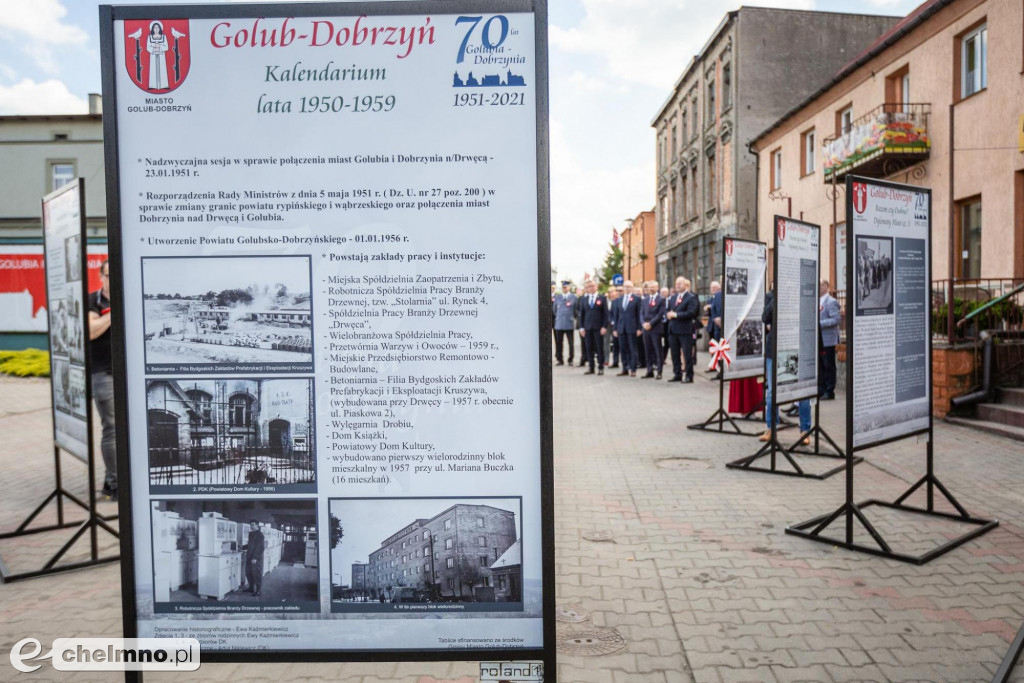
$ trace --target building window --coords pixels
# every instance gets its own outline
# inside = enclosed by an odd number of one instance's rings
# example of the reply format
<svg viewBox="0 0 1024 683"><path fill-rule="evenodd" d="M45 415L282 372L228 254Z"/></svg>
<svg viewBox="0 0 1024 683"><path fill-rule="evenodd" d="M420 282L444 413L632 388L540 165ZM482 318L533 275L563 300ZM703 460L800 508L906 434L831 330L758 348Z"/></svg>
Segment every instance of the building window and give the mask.
<svg viewBox="0 0 1024 683"><path fill-rule="evenodd" d="M423 550L423 556L428 558L431 554L431 549L429 546L425 546Z"/></svg>
<svg viewBox="0 0 1024 683"><path fill-rule="evenodd" d="M668 203L667 196L662 196L660 204L661 204L661 210L662 228L661 232L663 236L667 235L669 218L668 213Z"/></svg>
<svg viewBox="0 0 1024 683"><path fill-rule="evenodd" d="M691 188L690 195L690 201L691 205L690 210L690 217L695 219L697 214L698 192L697 185L698 179L698 175L696 167L692 167L690 175Z"/></svg>
<svg viewBox="0 0 1024 683"><path fill-rule="evenodd" d="M503 576L499 576L498 579L498 586L499 590L505 590L506 588L506 578Z"/></svg>
<svg viewBox="0 0 1024 683"><path fill-rule="evenodd" d="M51 163L51 190L55 190L73 181L75 174L73 163Z"/></svg>
<svg viewBox="0 0 1024 683"><path fill-rule="evenodd" d="M688 119L687 114L685 107L681 109L680 113L681 127L682 139L684 143L689 139L688 123Z"/></svg>
<svg viewBox="0 0 1024 683"><path fill-rule="evenodd" d="M454 590L455 584L455 582L454 578L449 578L447 581L447 586L450 590Z"/></svg>
<svg viewBox="0 0 1024 683"><path fill-rule="evenodd" d="M482 517L478 517L478 522L477 524L478 528L484 528L485 524L485 519Z"/></svg>
<svg viewBox="0 0 1024 683"><path fill-rule="evenodd" d="M244 394L237 394L230 397L229 404L230 426L235 427L248 427L250 424L250 397Z"/></svg>
<svg viewBox="0 0 1024 683"><path fill-rule="evenodd" d="M688 219L689 215L689 201L687 184L689 178L683 177L680 184L680 192L681 222L685 223Z"/></svg>
<svg viewBox="0 0 1024 683"><path fill-rule="evenodd" d="M802 176L812 175L815 171L815 165L816 161L815 156L816 151L815 146L815 133L813 129L802 134L801 159Z"/></svg>
<svg viewBox="0 0 1024 683"><path fill-rule="evenodd" d="M676 186L674 183L670 189L669 197L671 198L671 202L670 219L669 224L672 230L677 224L678 209L679 209L676 199Z"/></svg>
<svg viewBox="0 0 1024 683"><path fill-rule="evenodd" d="M715 83L713 77L707 84L707 95L706 102L707 108L705 126L709 126L713 124L716 118Z"/></svg>
<svg viewBox="0 0 1024 683"><path fill-rule="evenodd" d="M770 190L774 191L780 188L781 184L782 164L782 156L781 149L777 149L771 153L770 178Z"/></svg>
<svg viewBox="0 0 1024 683"><path fill-rule="evenodd" d="M480 557L479 555L479 563L481 567L488 567L489 563L488 558L489 557L485 555L481 555Z"/></svg>
<svg viewBox="0 0 1024 683"><path fill-rule="evenodd" d="M965 279L977 279L981 277L982 237L982 205L980 197L960 203L959 211L959 229L958 233L960 253L960 272L958 276Z"/></svg>
<svg viewBox="0 0 1024 683"><path fill-rule="evenodd" d="M691 140L697 137L699 131L698 106L697 98L694 96L691 102L692 121L691 134Z"/></svg>
<svg viewBox="0 0 1024 683"><path fill-rule="evenodd" d="M717 208L717 183L716 160L716 155L711 155L708 159L708 208Z"/></svg>
<svg viewBox="0 0 1024 683"><path fill-rule="evenodd" d="M429 536L429 532L430 531L426 530L422 533L422 540L428 540Z"/></svg>
<svg viewBox="0 0 1024 683"><path fill-rule="evenodd" d="M987 88L987 26L983 24L960 37L959 57L960 61L960 97L965 98Z"/></svg>
<svg viewBox="0 0 1024 683"><path fill-rule="evenodd" d="M671 130L671 158L674 162L677 156L677 129L674 125Z"/></svg>
<svg viewBox="0 0 1024 683"><path fill-rule="evenodd" d="M479 537L478 538L478 546L481 547L486 547L486 538L485 536L481 536Z"/></svg>
<svg viewBox="0 0 1024 683"><path fill-rule="evenodd" d="M849 134L852 129L853 113L852 105L848 105L836 113L836 136Z"/></svg>
<svg viewBox="0 0 1024 683"><path fill-rule="evenodd" d="M450 530L452 525L451 519L446 519L444 522L444 527L443 525L444 530Z"/></svg>
<svg viewBox="0 0 1024 683"><path fill-rule="evenodd" d="M722 98L723 110L728 109L731 105L731 64L725 64L722 69Z"/></svg>
<svg viewBox="0 0 1024 683"><path fill-rule="evenodd" d="M450 569L454 568L454 558L450 557L446 559L446 566L449 570Z"/></svg>
<svg viewBox="0 0 1024 683"><path fill-rule="evenodd" d="M445 550L449 550L453 548L453 538L449 538L445 540Z"/></svg>
<svg viewBox="0 0 1024 683"><path fill-rule="evenodd" d="M886 113L909 112L910 94L910 83L909 66L906 65L888 76L885 83L885 93Z"/></svg>
<svg viewBox="0 0 1024 683"><path fill-rule="evenodd" d="M186 396L196 407L199 413L201 424L208 425L212 425L212 397L209 393L196 389L186 391Z"/></svg>

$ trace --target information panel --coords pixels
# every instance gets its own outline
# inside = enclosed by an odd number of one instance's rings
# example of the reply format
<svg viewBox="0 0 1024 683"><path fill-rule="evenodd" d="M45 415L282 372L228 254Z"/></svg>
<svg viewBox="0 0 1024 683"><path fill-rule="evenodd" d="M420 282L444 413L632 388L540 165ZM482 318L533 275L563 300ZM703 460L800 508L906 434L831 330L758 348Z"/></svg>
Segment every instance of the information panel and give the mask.
<svg viewBox="0 0 1024 683"><path fill-rule="evenodd" d="M89 393L87 389L86 349L88 333L85 299L86 254L84 240L84 181L79 179L46 196L42 202L44 250L49 336L54 433L55 443L64 450L84 460L89 458Z"/></svg>
<svg viewBox="0 0 1024 683"><path fill-rule="evenodd" d="M776 227L774 242L775 266L775 323L774 328L776 353L775 362L776 402L780 404L818 396L819 300L820 260L820 226L777 216L773 220Z"/></svg>
<svg viewBox="0 0 1024 683"><path fill-rule="evenodd" d="M767 249L764 243L732 238L724 238L723 285L723 325L730 348L733 362L725 367L724 380L730 380L762 375L764 371L764 327L760 318L764 307L767 260Z"/></svg>
<svg viewBox="0 0 1024 683"><path fill-rule="evenodd" d="M853 447L860 448L927 431L931 428L930 240L930 190L861 178L847 178L847 226L851 226L848 254L847 310L853 315L847 350L852 349L852 421Z"/></svg>
<svg viewBox="0 0 1024 683"><path fill-rule="evenodd" d="M466 660L474 652L539 653L553 627L553 588L542 581L553 572L553 521L541 498L551 494L548 274L545 3L514 0L506 3L362 3L104 8L107 159L117 150L112 213L120 215L112 251L120 262L124 325L123 358L131 481L133 621L138 637L195 637L207 653L260 650L295 659L330 651L339 658L440 656Z"/></svg>

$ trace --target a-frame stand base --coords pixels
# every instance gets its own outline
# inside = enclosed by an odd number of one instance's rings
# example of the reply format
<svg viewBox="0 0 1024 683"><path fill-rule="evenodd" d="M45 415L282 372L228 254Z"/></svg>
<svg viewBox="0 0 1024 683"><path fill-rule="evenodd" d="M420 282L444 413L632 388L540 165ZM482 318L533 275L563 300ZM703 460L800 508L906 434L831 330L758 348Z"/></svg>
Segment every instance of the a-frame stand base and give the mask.
<svg viewBox="0 0 1024 683"><path fill-rule="evenodd" d="M802 537L811 540L865 553L918 565L922 565L999 526L999 521L972 517L932 473L923 477L893 503L872 499L856 504L845 503L835 511L786 528L785 533ZM861 511L871 505L970 524L976 528L921 555L911 555L894 551ZM846 532L844 540L826 536L822 532L840 517L845 517ZM854 519L870 534L877 547L857 543L853 541ZM905 500L923 486L927 486L928 504L924 508L905 504ZM936 488L956 510L957 514L934 510L934 492Z"/></svg>
<svg viewBox="0 0 1024 683"><path fill-rule="evenodd" d="M91 474L92 458L87 462L90 468L90 499L88 504L69 492L62 486L59 449L55 447L56 487L29 515L14 531L0 533L0 540L65 529L76 528L75 532L49 559L40 569L23 572L12 572L0 557L0 583L9 583L118 561L121 555L99 556L97 533L101 528L115 537L119 537L119 531L107 522L117 519L116 515L107 517L95 512L95 493L92 489L93 479ZM90 559L78 562L58 564L60 560L87 531L90 535ZM53 501L57 507L57 523L32 527L32 523ZM88 516L82 520L66 521L64 508L65 499L85 510Z"/></svg>
<svg viewBox="0 0 1024 683"><path fill-rule="evenodd" d="M773 428L769 440L755 453L726 464L727 468L787 476L824 480L844 470L847 466L847 457L820 424L818 411L816 406L815 417L815 425L807 433L801 434L793 445L786 447L779 440L777 435L778 427ZM807 472L794 460L793 455L807 455L830 458L843 461L825 472L815 473ZM813 437L813 450L801 449L803 439ZM770 466L755 466L754 463L767 455L770 459ZM779 453L792 469L779 469ZM834 452L821 449L822 438L830 445ZM863 461L862 457L854 456L852 465L855 465Z"/></svg>

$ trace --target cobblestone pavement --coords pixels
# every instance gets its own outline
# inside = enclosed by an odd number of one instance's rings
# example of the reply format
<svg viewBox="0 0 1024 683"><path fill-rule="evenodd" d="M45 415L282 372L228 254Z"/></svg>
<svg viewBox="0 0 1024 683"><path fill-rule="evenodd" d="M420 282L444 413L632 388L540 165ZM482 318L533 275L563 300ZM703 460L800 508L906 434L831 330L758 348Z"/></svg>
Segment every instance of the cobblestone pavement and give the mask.
<svg viewBox="0 0 1024 683"><path fill-rule="evenodd" d="M612 376L585 377L578 368L555 367L555 433L557 596L560 609L558 679L565 682L804 681L986 681L993 673L1024 616L1024 444L936 422L936 472L972 513L998 517L1001 527L923 567L863 555L783 534L785 526L834 510L843 501L843 474L821 482L725 469L725 462L755 452L756 439L685 430L717 407L717 388L702 372L693 386ZM117 636L120 632L120 576L117 564L0 587L0 680L63 680L52 669L16 676L6 656L14 642L30 635L47 644L57 636ZM53 486L47 381L0 379L0 461L7 495L0 497L0 529L13 527ZM261 681L336 680L350 682L471 683L477 670L471 663L393 663L389 664L204 665L192 679ZM856 468L856 498L894 499L925 471L925 446L908 440L864 452L867 461ZM868 513L897 550L919 552L963 531L957 524L924 522L910 514ZM0 553L13 570L33 566L60 544L60 533L0 541ZM840 400L821 404L822 423L842 444L845 404ZM69 490L84 496L86 477L81 463L64 458ZM835 464L820 458L803 458L809 470L821 471ZM76 676L74 680L121 680L113 674L102 677ZM104 550L115 545L101 533Z"/></svg>

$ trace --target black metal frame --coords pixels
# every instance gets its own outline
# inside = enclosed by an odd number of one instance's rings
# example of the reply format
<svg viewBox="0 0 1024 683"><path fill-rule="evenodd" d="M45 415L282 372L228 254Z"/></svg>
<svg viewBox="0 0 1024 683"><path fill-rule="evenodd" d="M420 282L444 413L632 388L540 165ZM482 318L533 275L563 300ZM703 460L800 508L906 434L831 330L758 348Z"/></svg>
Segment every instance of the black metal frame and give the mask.
<svg viewBox="0 0 1024 683"><path fill-rule="evenodd" d="M711 433L750 436L758 436L758 433L745 432L736 424L735 420L751 421L750 415L757 412L757 408L741 417L735 418L729 414L725 408L724 399L724 388L726 383L732 381L725 379L726 366L719 360L718 371L719 393L718 408L703 422L688 425L686 429L701 430ZM724 237L722 244L722 282L724 283L726 275L726 253L725 246L726 240L766 245L756 240L751 240L729 237ZM722 298L722 319L724 325L725 319L725 295L723 291ZM730 432L725 431L724 427L727 422L734 431Z"/></svg>
<svg viewBox="0 0 1024 683"><path fill-rule="evenodd" d="M113 29L115 20L162 18L220 19L225 18L345 16L385 16L409 14L506 13L528 13L534 16L537 143L537 262L537 311L538 319L541 465L540 481L543 599L542 603L543 647L526 649L404 650L348 650L208 651L202 655L206 662L260 662L419 661L505 661L509 659L543 661L546 678L555 682L555 631L554 484L552 403L550 282L550 211L548 58L547 54L548 0L462 0L440 3L421 0L389 2L275 3L264 4L99 6L102 70L107 208L112 286L115 291L123 291L118 118L115 51L121 47ZM128 424L124 301L114 300L112 357L120 379L115 382L119 483L119 511L129 530L133 528L130 446ZM122 629L126 638L138 637L134 535L128 533L121 535L122 567ZM142 672L126 672L125 681L142 681Z"/></svg>
<svg viewBox="0 0 1024 683"><path fill-rule="evenodd" d="M9 583L119 561L120 555L100 556L98 546L98 528L103 528L115 537L119 536L118 530L107 523L116 519L118 515L104 516L96 512L95 459L93 443L91 400L91 384L88 378L88 353L83 362L86 378L85 387L87 455L84 461L88 470L88 501L83 501L64 488L61 463L61 448L57 443L56 435L57 425L51 378L51 415L53 426L55 487L14 531L0 533L0 540L76 527L75 532L47 561L40 569L13 573L0 558L0 583ZM77 190L79 194L80 246L82 301L81 319L83 335L87 333L89 320L88 301L88 263L85 212L85 180L80 178L47 195L42 200L44 219L46 203L67 192ZM72 563L58 564L61 558L88 530L90 543L90 559ZM57 508L57 523L29 528L33 521L54 500ZM64 507L65 498L88 513L84 520L66 521ZM48 269L45 223L43 234L44 262ZM49 278L46 276L47 308L49 315ZM49 352L51 368L53 367L53 343ZM81 461L79 455L68 452Z"/></svg>
<svg viewBox="0 0 1024 683"><path fill-rule="evenodd" d="M815 403L815 422L810 430L789 447L784 446L778 439L779 423L778 413L780 404L777 399L778 389L778 342L776 337L775 352L772 358L771 387L772 409L776 416L772 421L769 439L756 453L728 462L726 468L811 479L824 480L844 470L844 465L839 465L820 473L807 472L793 459L792 455L810 455L822 457L846 459L842 451L820 424L820 404ZM779 247L778 225L781 220L818 229L819 238L818 269L818 280L820 280L820 226L776 214L773 218L773 238L774 242L772 272L777 275L778 271ZM814 450L797 450L802 439L814 435ZM772 324L773 335L778 328L779 306L776 292ZM780 452L793 470L778 469L778 456ZM752 464L765 456L769 456L769 467L756 466ZM825 439L836 452L830 453L821 449L821 438ZM786 401L787 404L817 396L817 384L813 394L799 399ZM765 392L765 411L767 412L767 392ZM854 464L861 462L862 458L857 457ZM789 422L783 428L794 426ZM820 328L820 317L817 322Z"/></svg>
<svg viewBox="0 0 1024 683"><path fill-rule="evenodd" d="M810 540L913 564L922 565L997 527L999 521L971 516L934 474L932 391L930 384L925 388L928 393L928 426L899 436L855 447L853 442L854 388L854 314L848 310L847 321L847 385L848 399L846 409L846 473L845 502L833 512L787 527L784 532ZM927 435L926 474L892 503L872 498L859 503L854 503L854 452L919 435ZM974 529L918 556L895 552L861 511L875 505L881 507L971 524ZM926 283L932 271L931 241L931 193L930 189L847 175L845 192L847 237L847 296L855 296L853 206L852 186L855 181L877 186L927 194L929 210L929 234ZM871 535L878 547L854 543L854 519ZM841 516L845 522L845 534L843 538L823 536L822 532ZM958 514L935 510L935 488L956 509ZM926 493L926 507L908 505L904 502L924 485ZM930 325L926 332L929 368L932 367L933 352Z"/></svg>
<svg viewBox="0 0 1024 683"><path fill-rule="evenodd" d="M1022 625L992 679L992 683L1007 683L1024 648L1024 625Z"/></svg>

